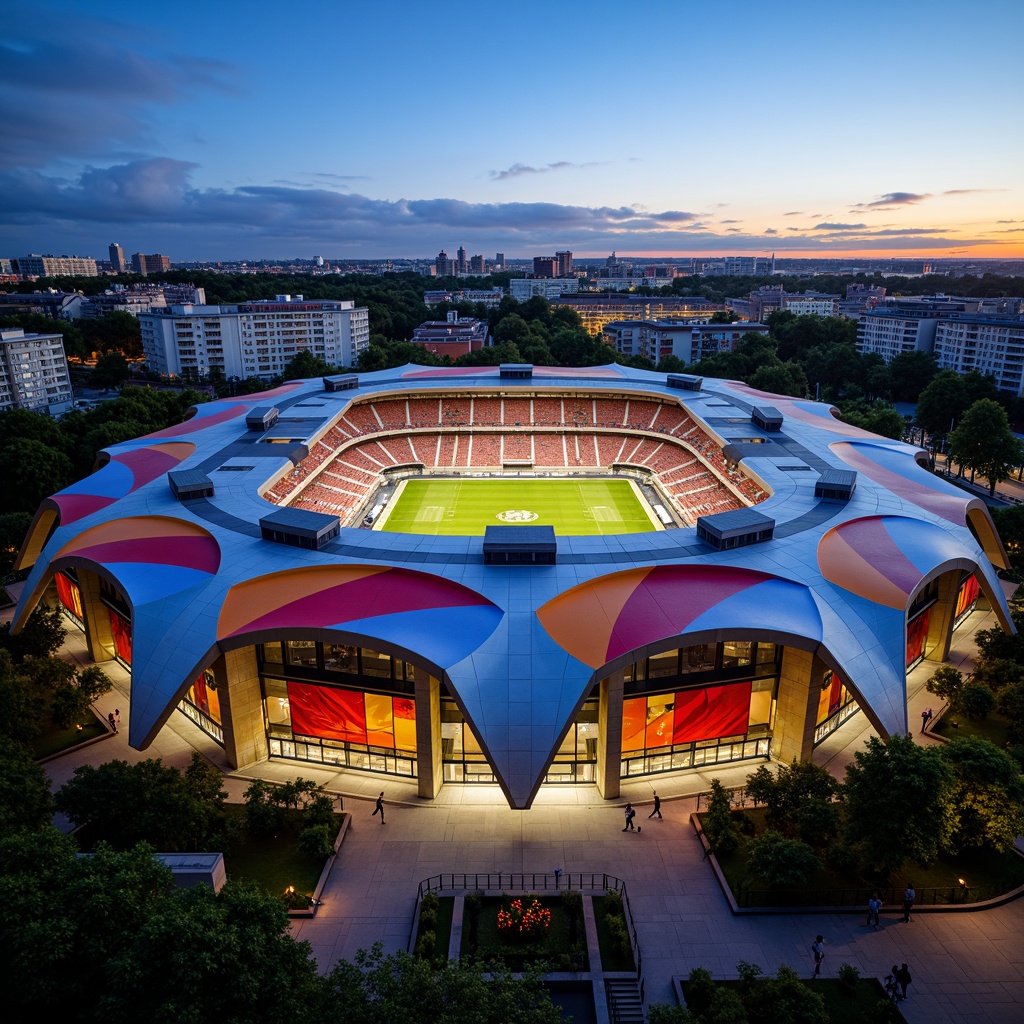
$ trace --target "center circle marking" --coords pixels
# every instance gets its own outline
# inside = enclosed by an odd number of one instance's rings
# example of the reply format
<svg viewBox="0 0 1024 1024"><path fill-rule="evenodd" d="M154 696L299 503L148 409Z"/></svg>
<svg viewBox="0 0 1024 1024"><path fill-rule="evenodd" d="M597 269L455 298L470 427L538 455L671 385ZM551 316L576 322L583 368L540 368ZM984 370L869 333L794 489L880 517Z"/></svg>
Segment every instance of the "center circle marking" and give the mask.
<svg viewBox="0 0 1024 1024"><path fill-rule="evenodd" d="M513 509L496 514L495 518L504 523L522 523L531 522L539 518L539 514L532 511L519 509Z"/></svg>

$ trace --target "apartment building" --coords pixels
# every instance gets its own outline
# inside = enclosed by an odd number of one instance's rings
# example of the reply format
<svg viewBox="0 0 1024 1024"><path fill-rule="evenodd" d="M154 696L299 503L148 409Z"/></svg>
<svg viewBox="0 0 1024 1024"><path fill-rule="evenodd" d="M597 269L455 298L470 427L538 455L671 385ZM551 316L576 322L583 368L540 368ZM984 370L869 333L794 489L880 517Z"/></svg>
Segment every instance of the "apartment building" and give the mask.
<svg viewBox="0 0 1024 1024"><path fill-rule="evenodd" d="M30 254L13 260L16 271L22 278L70 276L98 276L98 267L96 259L74 256L59 256Z"/></svg>
<svg viewBox="0 0 1024 1024"><path fill-rule="evenodd" d="M998 390L1018 396L1024 394L1024 321L1018 317L962 314L954 318L935 321L933 353L940 367L962 373L974 370L994 377Z"/></svg>
<svg viewBox="0 0 1024 1024"><path fill-rule="evenodd" d="M279 295L273 300L262 300L228 306L177 304L139 315L144 354L149 368L170 377L195 374L202 378L216 367L228 378L273 377L281 373L299 351L308 351L332 366L353 366L369 344L368 310L349 301L305 301L301 295Z"/></svg>
<svg viewBox="0 0 1024 1024"><path fill-rule="evenodd" d="M150 254L134 253L131 258L133 272L145 276L164 273L170 270L170 259L162 254Z"/></svg>
<svg viewBox="0 0 1024 1024"><path fill-rule="evenodd" d="M699 297L667 297L606 293L586 293L552 298L552 304L569 306L577 312L584 327L592 334L596 336L601 334L606 324L619 320L685 320L706 322L716 310L721 310L724 306Z"/></svg>
<svg viewBox="0 0 1024 1024"><path fill-rule="evenodd" d="M0 412L15 409L25 409L59 416L73 406L73 393L61 334L26 334L21 328L6 328L0 331Z"/></svg>
<svg viewBox="0 0 1024 1024"><path fill-rule="evenodd" d="M558 298L564 294L576 294L579 290L579 280L575 278L512 278L510 282L510 296L518 301L525 301L533 296L540 295L553 300Z"/></svg>
<svg viewBox="0 0 1024 1024"><path fill-rule="evenodd" d="M609 322L602 331L605 342L618 353L628 356L640 355L658 365L664 357L674 356L688 365L719 352L732 351L740 341L749 336L767 334L769 329L766 325L746 323L720 324L702 324L677 320L627 320Z"/></svg>
<svg viewBox="0 0 1024 1024"><path fill-rule="evenodd" d="M471 318L460 318L456 312L450 311L445 321L427 321L415 328L411 341L434 354L455 358L472 352L479 351L489 344L489 328L487 322Z"/></svg>
<svg viewBox="0 0 1024 1024"><path fill-rule="evenodd" d="M877 353L888 363L899 354L914 351L933 352L937 323L942 319L965 312L963 304L946 300L902 299L864 311L857 320L857 350L863 354Z"/></svg>

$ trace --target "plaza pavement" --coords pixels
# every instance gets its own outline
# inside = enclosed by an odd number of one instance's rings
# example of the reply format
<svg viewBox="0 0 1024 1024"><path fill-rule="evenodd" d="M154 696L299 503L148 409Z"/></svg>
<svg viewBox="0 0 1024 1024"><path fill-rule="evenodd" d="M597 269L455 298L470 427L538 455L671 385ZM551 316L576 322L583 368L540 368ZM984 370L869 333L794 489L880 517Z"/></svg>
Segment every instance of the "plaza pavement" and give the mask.
<svg viewBox="0 0 1024 1024"><path fill-rule="evenodd" d="M843 962L855 965L863 975L883 977L892 965L907 962L914 980L902 1010L909 1024L1020 1024L1024 1017L1024 899L981 913L916 913L907 925L893 907L883 909L881 932L863 928L864 913L733 916L688 821L698 792L706 791L713 776L728 786L741 785L758 762L624 783L621 800L604 802L592 787L544 786L530 811L510 811L497 786L445 787L432 803L417 799L414 785L388 777L336 772L298 763L266 762L232 773L218 746L181 714L175 714L144 753L127 746L129 676L115 663L104 665L116 688L97 703L102 716L119 707L123 731L45 764L55 789L81 764L155 757L183 768L196 750L223 769L230 801L239 801L251 777L273 780L313 779L341 798L353 819L323 893L323 904L314 918L292 922L294 937L309 942L321 970L380 940L387 952L407 948L418 882L430 876L450 872L549 872L553 870L606 872L624 879L642 954L647 1002L675 1002L671 979L702 965L719 977L734 974L738 960L756 963L769 972L785 963L810 976L810 944L819 931L826 939L825 975L834 976ZM872 732L863 714L856 714L815 750L815 760L839 775ZM939 704L923 687L934 666L925 663L908 676L908 721L919 742L936 742L919 734L921 709ZM970 672L976 630L995 624L991 613L975 612L955 636L951 663ZM628 799L637 807L642 833L622 833L622 807ZM70 630L65 655L87 665L82 635ZM386 793L386 825L370 815L379 789ZM664 820L647 820L655 787L661 795Z"/></svg>

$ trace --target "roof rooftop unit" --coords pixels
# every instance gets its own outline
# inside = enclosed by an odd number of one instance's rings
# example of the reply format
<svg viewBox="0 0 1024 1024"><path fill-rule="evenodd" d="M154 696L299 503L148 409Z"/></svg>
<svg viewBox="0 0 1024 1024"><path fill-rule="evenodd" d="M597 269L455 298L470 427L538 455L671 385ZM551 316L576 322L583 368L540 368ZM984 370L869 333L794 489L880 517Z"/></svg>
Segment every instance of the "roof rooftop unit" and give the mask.
<svg viewBox="0 0 1024 1024"><path fill-rule="evenodd" d="M851 498L856 485L857 475L856 471L829 468L822 472L815 486L815 497L825 500L840 502L846 502Z"/></svg>
<svg viewBox="0 0 1024 1024"><path fill-rule="evenodd" d="M340 519L336 516L295 508L286 507L277 510L259 519L262 539L311 550L317 550L322 548L340 533Z"/></svg>
<svg viewBox="0 0 1024 1024"><path fill-rule="evenodd" d="M707 516L698 517L696 525L698 537L719 550L726 550L772 540L776 521L748 507Z"/></svg>
<svg viewBox="0 0 1024 1024"><path fill-rule="evenodd" d="M359 386L359 379L357 375L353 374L325 376L322 379L325 392L333 392L355 389Z"/></svg>
<svg viewBox="0 0 1024 1024"><path fill-rule="evenodd" d="M783 419L781 412L773 406L757 406L752 409L751 417L751 421L761 429L767 432L773 432L781 430Z"/></svg>
<svg viewBox="0 0 1024 1024"><path fill-rule="evenodd" d="M168 472L167 477L172 494L179 501L195 498L208 498L214 495L214 483L207 474L197 469L187 469L185 470L176 470Z"/></svg>
<svg viewBox="0 0 1024 1024"><path fill-rule="evenodd" d="M667 374L666 381L666 385L670 388L681 390L696 391L701 391L703 384L703 377L685 374L673 374Z"/></svg>
<svg viewBox="0 0 1024 1024"><path fill-rule="evenodd" d="M499 371L501 379L528 379L532 378L533 372L533 364L517 363L504 363L499 365Z"/></svg>
<svg viewBox="0 0 1024 1024"><path fill-rule="evenodd" d="M265 431L271 428L276 422L279 416L279 411L277 407L257 407L250 410L246 416L246 423L247 429L255 431Z"/></svg>
<svg viewBox="0 0 1024 1024"><path fill-rule="evenodd" d="M552 565L556 563L557 543L553 526L494 525L486 527L483 543L484 563L488 565Z"/></svg>

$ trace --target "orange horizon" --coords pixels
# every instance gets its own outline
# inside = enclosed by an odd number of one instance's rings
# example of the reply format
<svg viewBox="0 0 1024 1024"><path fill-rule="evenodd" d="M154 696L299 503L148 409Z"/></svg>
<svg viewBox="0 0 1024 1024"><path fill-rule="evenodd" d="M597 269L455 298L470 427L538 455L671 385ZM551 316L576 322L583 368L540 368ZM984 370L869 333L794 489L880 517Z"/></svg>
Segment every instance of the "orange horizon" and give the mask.
<svg viewBox="0 0 1024 1024"><path fill-rule="evenodd" d="M965 247L962 251L906 249L881 250L873 249L855 249L835 250L810 247L806 248L793 246L774 250L775 259L800 258L841 259L883 259L890 258L924 260L924 261L986 259L1005 261L1024 260L1024 243L993 243ZM683 259L699 257L717 258L731 256L771 257L773 250L769 247L764 250L744 250L713 248L690 253L681 253L677 251L632 251L616 250L616 255L622 258L633 257L657 259L662 258ZM609 252L580 252L573 255L583 258L607 257Z"/></svg>

